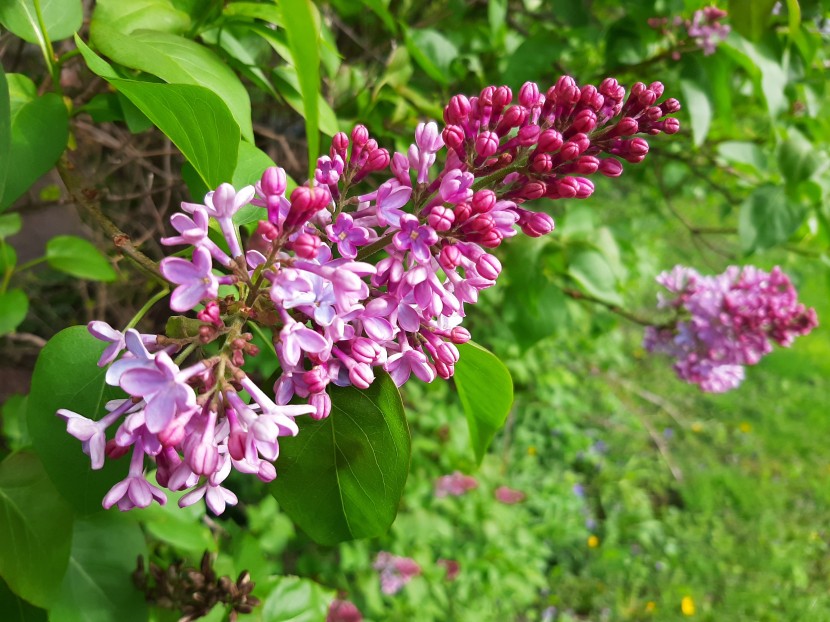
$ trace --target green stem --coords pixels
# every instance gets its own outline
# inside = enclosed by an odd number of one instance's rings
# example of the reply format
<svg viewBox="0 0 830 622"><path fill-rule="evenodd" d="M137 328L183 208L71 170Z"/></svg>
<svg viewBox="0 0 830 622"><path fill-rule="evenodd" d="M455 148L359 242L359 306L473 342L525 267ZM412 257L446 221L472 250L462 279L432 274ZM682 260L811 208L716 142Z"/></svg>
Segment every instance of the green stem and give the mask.
<svg viewBox="0 0 830 622"><path fill-rule="evenodd" d="M362 261L370 257L381 250L389 244L396 233L392 233L380 238L371 244L360 249L355 259L357 261Z"/></svg>
<svg viewBox="0 0 830 622"><path fill-rule="evenodd" d="M194 341L187 346L176 358L173 362L179 367L195 349L200 345L198 341Z"/></svg>
<svg viewBox="0 0 830 622"><path fill-rule="evenodd" d="M132 318L125 328L125 330L136 326L139 321L140 321L153 305L164 297L170 292L169 288L165 287L157 293L150 299L143 306Z"/></svg>
<svg viewBox="0 0 830 622"><path fill-rule="evenodd" d="M644 326L653 326L659 328L664 325L659 324L650 318L640 316L619 306L588 294L578 290L562 286L562 290L565 295L575 300L582 300L596 304L604 307L610 311L632 322Z"/></svg>
<svg viewBox="0 0 830 622"><path fill-rule="evenodd" d="M62 95L62 91L60 83L60 67L56 62L56 58L51 40L49 38L42 12L40 0L34 0L34 6L37 17L40 34L41 48L53 82L53 87L57 93Z"/></svg>
<svg viewBox="0 0 830 622"><path fill-rule="evenodd" d="M25 270L40 264L46 261L48 257L44 256L39 258L31 260L25 263L18 266L14 269L14 272L21 272Z"/></svg>

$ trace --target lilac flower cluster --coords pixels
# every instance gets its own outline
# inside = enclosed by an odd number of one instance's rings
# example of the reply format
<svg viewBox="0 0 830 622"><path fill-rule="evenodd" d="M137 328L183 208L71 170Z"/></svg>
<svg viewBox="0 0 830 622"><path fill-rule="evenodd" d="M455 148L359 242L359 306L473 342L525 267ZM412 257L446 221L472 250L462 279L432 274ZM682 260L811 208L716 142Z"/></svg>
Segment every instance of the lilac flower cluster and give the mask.
<svg viewBox="0 0 830 622"><path fill-rule="evenodd" d="M725 11L713 6L709 6L694 12L691 20L677 16L671 19L664 17L653 17L648 20L648 25L652 28L659 31L666 36L678 37L675 31L685 30L685 35L691 38L697 47L703 50L704 55L710 55L714 53L718 44L726 39L731 31L731 27L721 21L729 14ZM681 57L679 51L674 51L673 57L676 61ZM684 37L681 33L678 38L683 39Z"/></svg>
<svg viewBox="0 0 830 622"><path fill-rule="evenodd" d="M360 126L334 137L328 155L319 158L313 180L289 193L286 173L278 166L267 169L256 184L238 190L223 183L199 204L186 202L170 221L177 234L161 240L164 245L183 247L192 258L168 257L160 263L160 273L174 286L169 307L176 313L196 312L196 319L179 317L168 335L146 335L131 329L121 332L101 322L90 323L90 333L109 344L98 364L109 365L106 380L129 395L108 405L108 413L98 421L62 409L69 433L81 440L94 468L133 449L128 477L109 492L103 504L125 510L167 498L144 478L145 458L155 462L158 485L187 493L178 501L182 507L203 498L215 514L237 500L222 484L232 469L269 481L275 479L280 436L298 434L295 417L306 414L318 420L330 415L329 384L367 389L381 368L400 386L413 375L425 382L452 377L460 345L471 338L461 321L482 290L494 286L502 267L490 251L519 232L537 238L554 230L550 215L523 206L535 198L587 198L595 190L590 175L620 176L624 162L642 162L650 148L643 135L678 132L678 120L667 115L680 109L677 99L664 99L662 83L635 83L628 93L614 78L581 88L568 76L544 92L528 81L515 100L510 88L489 86L476 97L454 96L445 108L443 132L435 122L419 124L407 153L388 153ZM255 355L250 326L269 334L282 371L272 390L262 390L243 370L246 356ZM241 236L236 217L258 207L261 219L251 236ZM203 346L213 342L215 355L197 360ZM106 430L116 425L115 437L107 443Z"/></svg>
<svg viewBox="0 0 830 622"><path fill-rule="evenodd" d="M474 477L464 474L459 471L456 471L451 474L440 477L436 482L435 487L435 497L440 498L451 496L462 496L467 492L478 487L478 482Z"/></svg>
<svg viewBox="0 0 830 622"><path fill-rule="evenodd" d="M674 368L680 378L688 382L698 384L703 391L717 393L728 391L738 386L744 378L744 366L757 364L761 358L772 351L772 342L789 347L797 336L807 334L818 325L815 310L797 302L797 294L789 278L777 266L769 273L751 266L739 267L731 266L721 275L705 277L688 267L676 266L673 270L661 273L656 280L670 293L659 295L658 308L675 310L679 317L671 327L647 327L643 346L649 351L665 353L675 358Z"/></svg>
<svg viewBox="0 0 830 622"><path fill-rule="evenodd" d="M373 566L378 571L380 576L381 590L385 595L392 595L396 594L415 577L421 575L421 567L416 561L410 558L397 556L381 550L377 556Z"/></svg>

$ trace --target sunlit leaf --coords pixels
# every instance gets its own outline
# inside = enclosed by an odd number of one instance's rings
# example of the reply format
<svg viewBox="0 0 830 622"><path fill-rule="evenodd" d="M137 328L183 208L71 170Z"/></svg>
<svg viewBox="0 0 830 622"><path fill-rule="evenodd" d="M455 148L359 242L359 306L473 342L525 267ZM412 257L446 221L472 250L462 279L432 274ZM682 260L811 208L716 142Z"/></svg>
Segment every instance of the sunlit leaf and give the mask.
<svg viewBox="0 0 830 622"><path fill-rule="evenodd" d="M46 257L49 264L55 269L79 278L102 281L114 281L117 275L107 258L90 242L75 236L53 236L46 245Z"/></svg>

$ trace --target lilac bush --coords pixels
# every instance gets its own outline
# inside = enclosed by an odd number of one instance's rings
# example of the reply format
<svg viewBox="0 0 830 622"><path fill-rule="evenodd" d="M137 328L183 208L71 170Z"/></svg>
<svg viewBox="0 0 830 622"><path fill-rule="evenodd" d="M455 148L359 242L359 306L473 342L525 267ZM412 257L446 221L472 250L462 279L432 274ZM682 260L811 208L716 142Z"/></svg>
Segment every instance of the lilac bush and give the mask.
<svg viewBox="0 0 830 622"><path fill-rule="evenodd" d="M715 276L702 276L692 268L676 266L673 270L661 273L656 279L669 293L659 295L658 308L674 310L679 316L670 326L646 327L644 346L648 351L664 353L676 359L673 367L680 379L699 385L704 392L722 393L736 387L744 380L745 366L758 364L761 358L772 351L772 342L788 348L797 336L808 334L818 323L815 310L797 302L797 294L789 278L777 267L768 273L752 266L731 266L722 274Z"/></svg>
<svg viewBox="0 0 830 622"><path fill-rule="evenodd" d="M100 321L89 324L90 333L109 344L98 365L109 365L105 380L129 396L107 404L108 413L98 421L61 409L69 433L82 441L95 469L131 450L129 476L106 495L103 506L125 510L167 500L162 490L145 480L145 462L155 462L157 486L187 493L178 501L182 507L202 500L217 515L238 498L222 484L233 469L269 481L275 479L280 437L299 433L295 417L327 418L332 407L327 385L369 387L381 368L400 386L413 375L424 382L450 378L460 355L457 346L471 339L462 324L468 307L499 278L501 264L491 250L519 232L534 238L552 232L555 223L548 214L525 207L532 199L587 198L594 192L593 173L615 178L623 172L623 162L640 163L650 148L644 136L678 132L677 99L662 99L664 85L635 83L628 92L613 78L582 87L566 75L544 93L531 81L522 86L516 102L509 87L487 87L476 97L454 96L444 110L444 130L433 122L419 124L407 153L388 153L360 125L333 138L329 154L319 158L313 180L289 193L286 173L276 166L265 170L257 184L239 189L223 183L200 203L184 203L170 221L177 234L160 240L167 246L184 247L191 258L168 257L159 264L161 275L174 286L169 307L176 313L196 312L196 320L179 318L185 328L166 335L142 334L132 328L122 332ZM282 372L273 387L262 388L244 372L245 358L257 353L250 330L269 330ZM252 235L242 237L235 216L254 207L264 215ZM196 360L204 345L214 343L216 354ZM117 425L114 438L106 443L106 429Z"/></svg>

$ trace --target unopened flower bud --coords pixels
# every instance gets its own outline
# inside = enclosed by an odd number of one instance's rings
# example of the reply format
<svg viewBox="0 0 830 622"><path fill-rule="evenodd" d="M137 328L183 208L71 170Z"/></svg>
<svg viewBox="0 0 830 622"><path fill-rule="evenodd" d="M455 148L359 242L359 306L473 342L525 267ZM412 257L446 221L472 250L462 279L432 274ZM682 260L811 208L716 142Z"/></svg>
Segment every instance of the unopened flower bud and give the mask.
<svg viewBox="0 0 830 622"><path fill-rule="evenodd" d="M479 238L479 243L486 248L495 248L499 246L503 240L503 235L496 227L488 230L482 235Z"/></svg>
<svg viewBox="0 0 830 622"><path fill-rule="evenodd" d="M661 82L655 81L648 86L649 90L653 91L658 99L663 95L665 86Z"/></svg>
<svg viewBox="0 0 830 622"><path fill-rule="evenodd" d="M469 100L463 95L454 95L444 110L444 119L447 124L460 124L468 118L471 110L471 105Z"/></svg>
<svg viewBox="0 0 830 622"><path fill-rule="evenodd" d="M285 191L287 186L287 180L285 170L279 167L273 166L267 168L263 173L260 182L260 187L266 196L282 195Z"/></svg>
<svg viewBox="0 0 830 622"><path fill-rule="evenodd" d="M520 90L519 97L519 101L521 105L527 108L531 108L540 104L540 91L538 86L536 83L528 81L523 84Z"/></svg>
<svg viewBox="0 0 830 622"><path fill-rule="evenodd" d="M553 157L547 153L536 153L532 158L530 167L534 172L542 174L550 171L553 166Z"/></svg>
<svg viewBox="0 0 830 622"><path fill-rule="evenodd" d="M374 374L371 367L367 364L363 363L355 363L349 370L349 378L353 386L359 389L367 390L374 380Z"/></svg>
<svg viewBox="0 0 830 622"><path fill-rule="evenodd" d="M496 280L501 272L502 268L501 264L497 258L493 255L486 253L480 257L476 263L476 269L481 276L490 280Z"/></svg>
<svg viewBox="0 0 830 622"><path fill-rule="evenodd" d="M533 200L544 196L546 189L545 184L542 182L534 180L525 184L521 190L521 196L528 200Z"/></svg>
<svg viewBox="0 0 830 622"><path fill-rule="evenodd" d="M527 111L524 107L514 105L507 109L498 123L495 131L500 136L504 136L510 132L510 130L521 125L527 117Z"/></svg>
<svg viewBox="0 0 830 622"><path fill-rule="evenodd" d="M661 103L660 107L664 114L670 114L678 112L681 108L680 102L674 98L670 98Z"/></svg>
<svg viewBox="0 0 830 622"><path fill-rule="evenodd" d="M485 213L490 211L497 202L497 196L491 189L484 189L476 192L473 196L471 203L472 211L475 213Z"/></svg>
<svg viewBox="0 0 830 622"><path fill-rule="evenodd" d="M319 393L324 391L329 382L329 376L327 371L322 365L316 365L310 370L303 373L302 378L306 384L310 393Z"/></svg>
<svg viewBox="0 0 830 622"><path fill-rule="evenodd" d="M576 197L576 196L580 189L578 181L572 177L563 177L565 178L556 179L553 184L557 198L563 198L567 199Z"/></svg>
<svg viewBox="0 0 830 622"><path fill-rule="evenodd" d="M455 218L454 212L450 209L440 205L437 205L431 209L428 219L428 224L437 231L442 232L447 231L452 228Z"/></svg>
<svg viewBox="0 0 830 622"><path fill-rule="evenodd" d="M500 110L511 103L512 99L512 92L510 88L506 86L499 86L495 91L493 98L493 107Z"/></svg>
<svg viewBox="0 0 830 622"><path fill-rule="evenodd" d="M347 135L343 132L338 132L332 139L331 155L332 159L337 154L342 160L346 161L346 153L349 146L349 140Z"/></svg>
<svg viewBox="0 0 830 622"><path fill-rule="evenodd" d="M680 129L680 121L675 118L671 117L663 120L662 131L669 135L677 133Z"/></svg>
<svg viewBox="0 0 830 622"><path fill-rule="evenodd" d="M447 147L454 150L460 149L464 142L465 136L463 129L457 125L447 125L442 133L443 140Z"/></svg>
<svg viewBox="0 0 830 622"><path fill-rule="evenodd" d="M589 175L595 173L599 167L599 159L594 156L581 156L576 162L571 171L572 172L582 175Z"/></svg>
<svg viewBox="0 0 830 622"><path fill-rule="evenodd" d="M209 442L203 440L192 445L190 450L187 454L187 462L193 472L200 475L210 475L214 473L218 464L219 456L216 446Z"/></svg>
<svg viewBox="0 0 830 622"><path fill-rule="evenodd" d="M496 153L499 147L499 136L494 132L484 131L476 137L475 146L476 153L480 156L484 157L488 157Z"/></svg>
<svg viewBox="0 0 830 622"><path fill-rule="evenodd" d="M455 222L459 223L463 223L469 219L472 214L472 209L470 203L463 202L456 205L453 209L455 217Z"/></svg>
<svg viewBox="0 0 830 622"><path fill-rule="evenodd" d="M593 194L594 190L594 185L592 181L588 179L580 177L575 178L576 179L578 186L577 192L575 198L583 199L587 198Z"/></svg>
<svg viewBox="0 0 830 622"><path fill-rule="evenodd" d="M479 105L483 107L485 106L490 107L493 105L493 98L496 88L497 87L491 86L486 86L481 92L479 96Z"/></svg>
<svg viewBox="0 0 830 622"><path fill-rule="evenodd" d="M572 123L571 130L580 133L588 133L593 131L597 125L597 117L595 111L588 109L583 109L577 114Z"/></svg>
<svg viewBox="0 0 830 622"><path fill-rule="evenodd" d="M461 326L455 326L450 332L450 338L454 344L460 344L467 343L471 339L471 335L469 331L465 328Z"/></svg>
<svg viewBox="0 0 830 622"><path fill-rule="evenodd" d="M351 134L351 140L355 147L364 147L369 140L369 134L368 129L364 126L359 124L354 127Z"/></svg>
<svg viewBox="0 0 830 622"><path fill-rule="evenodd" d="M309 415L312 419L319 420L325 419L330 414L332 405L330 396L325 391L320 393L312 394L309 400L309 404L316 408L315 412Z"/></svg>
<svg viewBox="0 0 830 622"><path fill-rule="evenodd" d="M542 129L537 125L527 125L520 129L517 135L518 141L521 146L527 147L536 144Z"/></svg>
<svg viewBox="0 0 830 622"><path fill-rule="evenodd" d="M363 167L363 171L368 172L378 171L388 167L390 160L390 156L388 150L384 148L376 148L370 152L367 160Z"/></svg>
<svg viewBox="0 0 830 622"><path fill-rule="evenodd" d="M446 269L452 269L461 264L462 255L457 247L449 245L442 248L439 254L438 260L442 267Z"/></svg>
<svg viewBox="0 0 830 622"><path fill-rule="evenodd" d="M600 173L608 177L617 177L621 175L623 171L623 166L617 159L608 157L601 160L600 161L598 169Z"/></svg>
<svg viewBox="0 0 830 622"><path fill-rule="evenodd" d="M539 136L537 144L538 150L545 153L551 153L556 151L561 148L563 141L562 135L557 131L553 129L545 129Z"/></svg>
<svg viewBox="0 0 830 622"><path fill-rule="evenodd" d="M301 233L294 241L292 245L294 252L300 257L306 259L314 259L317 255L322 243L320 239L315 235L308 233Z"/></svg>
<svg viewBox="0 0 830 622"><path fill-rule="evenodd" d="M528 212L526 217L521 224L521 228L524 234L530 237L540 237L548 234L553 231L555 226L553 218L547 214L542 212Z"/></svg>

